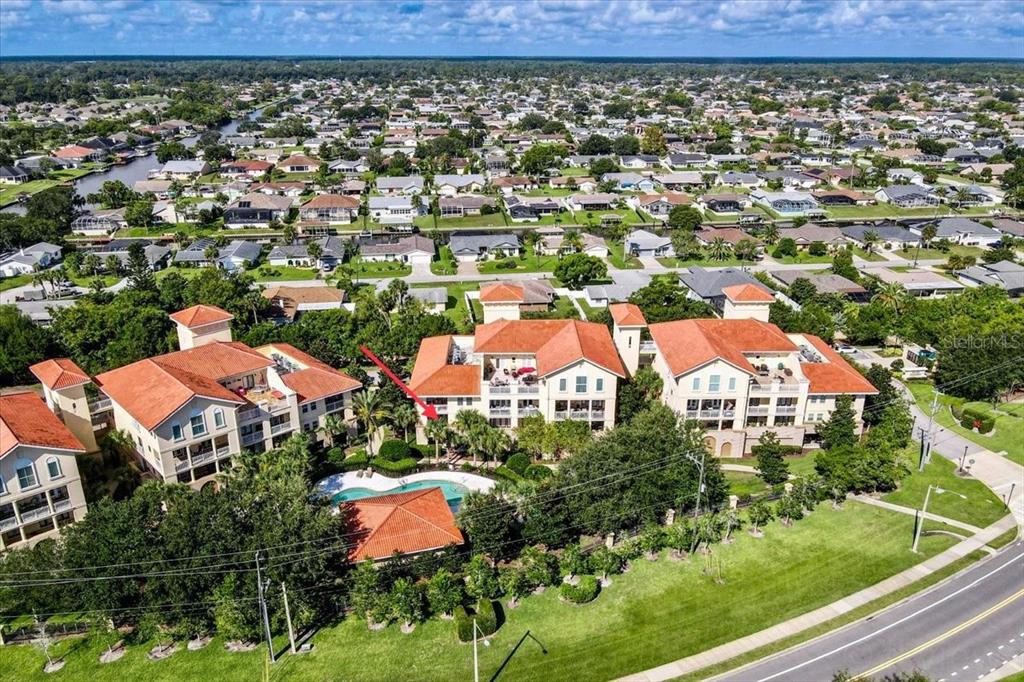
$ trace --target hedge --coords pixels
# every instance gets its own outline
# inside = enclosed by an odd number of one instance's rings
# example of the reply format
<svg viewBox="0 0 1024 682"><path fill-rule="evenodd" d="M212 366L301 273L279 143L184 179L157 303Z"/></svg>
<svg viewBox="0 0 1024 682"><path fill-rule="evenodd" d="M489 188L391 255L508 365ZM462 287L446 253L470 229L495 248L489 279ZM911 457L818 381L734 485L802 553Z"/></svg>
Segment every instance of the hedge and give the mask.
<svg viewBox="0 0 1024 682"><path fill-rule="evenodd" d="M486 599L482 599L477 603L475 615L471 616L463 605L454 610L454 616L457 638L462 642L468 642L473 640L473 620L476 619L476 624L479 630L478 636L488 636L494 633L498 628L497 616L493 601Z"/></svg>
<svg viewBox="0 0 1024 682"><path fill-rule="evenodd" d="M411 457L411 450L408 444L401 440L394 439L385 441L381 445L376 457L391 462L395 462Z"/></svg>
<svg viewBox="0 0 1024 682"><path fill-rule="evenodd" d="M493 473L495 477L515 483L523 482L524 478L506 465L503 465L496 468Z"/></svg>
<svg viewBox="0 0 1024 682"><path fill-rule="evenodd" d="M526 470L530 465L530 460L529 456L523 453L515 453L509 457L505 464L505 466L517 474L523 476Z"/></svg>
<svg viewBox="0 0 1024 682"><path fill-rule="evenodd" d="M976 423L979 433L988 433L994 428L995 418L974 408L967 408L962 411L961 425L965 428L970 429L975 428Z"/></svg>
<svg viewBox="0 0 1024 682"><path fill-rule="evenodd" d="M372 461L372 466L375 471L392 474L405 474L415 471L418 465L415 459L408 457L393 462L377 457Z"/></svg>
<svg viewBox="0 0 1024 682"><path fill-rule="evenodd" d="M369 458L365 450L359 450L344 459L341 465L341 469L344 471L350 471L365 468L369 463Z"/></svg>
<svg viewBox="0 0 1024 682"><path fill-rule="evenodd" d="M563 583L560 589L561 596L566 600L576 604L583 604L592 601L598 596L600 589L600 583L596 577L592 575L584 575L579 577L577 586L569 583Z"/></svg>
<svg viewBox="0 0 1024 682"><path fill-rule="evenodd" d="M544 480L552 476L553 474L552 470L544 465L536 464L532 464L525 470L525 478L536 481Z"/></svg>

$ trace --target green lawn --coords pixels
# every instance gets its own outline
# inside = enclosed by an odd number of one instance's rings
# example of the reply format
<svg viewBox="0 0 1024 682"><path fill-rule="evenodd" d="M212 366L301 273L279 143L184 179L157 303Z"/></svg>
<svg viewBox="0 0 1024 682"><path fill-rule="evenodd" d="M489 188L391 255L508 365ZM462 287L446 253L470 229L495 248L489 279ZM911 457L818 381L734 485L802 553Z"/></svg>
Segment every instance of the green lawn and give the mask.
<svg viewBox="0 0 1024 682"><path fill-rule="evenodd" d="M381 277L404 277L412 273L412 268L410 265L397 262L377 262L361 260L353 264L355 273L360 277L374 278Z"/></svg>
<svg viewBox="0 0 1024 682"><path fill-rule="evenodd" d="M790 474L799 477L804 477L815 473L814 462L815 456L813 452L807 454L788 456L784 458L788 465ZM756 457L749 456L741 458L723 458L721 463L745 465L757 468L758 462Z"/></svg>
<svg viewBox="0 0 1024 682"><path fill-rule="evenodd" d="M542 187L530 190L522 194L525 196L537 196L560 197L569 196L579 191L577 190L566 188L554 188L547 186Z"/></svg>
<svg viewBox="0 0 1024 682"><path fill-rule="evenodd" d="M177 267L173 265L157 272L156 271L155 277L158 282L162 279L166 277L171 273L176 273L186 279L191 279L199 276L204 269L201 267ZM255 275L256 271L250 271L250 274Z"/></svg>
<svg viewBox="0 0 1024 682"><path fill-rule="evenodd" d="M683 259L671 257L661 257L657 258L658 262L667 267L687 267L693 265L699 265L705 267L739 267L745 265L752 265L751 261L746 261L733 257L720 260L715 260L708 257L697 259Z"/></svg>
<svg viewBox="0 0 1024 682"><path fill-rule="evenodd" d="M964 400L941 394L939 399L941 407L937 413L935 418L939 425L956 433L994 452L1006 452L1008 458L1024 467L1024 405L1017 404L1001 405L995 412L995 428L990 434L984 435L964 429L956 421L949 409L952 404L963 404ZM929 412L933 394L931 384L923 382L907 382L907 386L912 392L919 407L927 413ZM968 402L967 406L987 412L993 411L990 404L981 402Z"/></svg>
<svg viewBox="0 0 1024 682"><path fill-rule="evenodd" d="M255 269L248 272L258 281L278 281L311 280L316 278L317 272L314 268L303 268L292 266L276 266L262 265Z"/></svg>
<svg viewBox="0 0 1024 682"><path fill-rule="evenodd" d="M618 241L606 240L609 250L608 262L617 269L639 269L643 267L639 259L631 255L627 256L624 252L624 243Z"/></svg>
<svg viewBox="0 0 1024 682"><path fill-rule="evenodd" d="M467 229L481 227L503 227L507 225L503 214L499 212L494 214L469 216L453 218L437 218L437 225L438 229L449 229L460 228ZM434 219L430 214L413 219L413 224L417 226L422 230L434 229Z"/></svg>
<svg viewBox="0 0 1024 682"><path fill-rule="evenodd" d="M607 310L607 308L590 306L587 302L585 298L579 298L577 301L584 312L587 319L592 319L596 315Z"/></svg>
<svg viewBox="0 0 1024 682"><path fill-rule="evenodd" d="M832 262L832 258L830 255L814 256L810 255L806 250L801 250L794 256L786 256L778 258L772 257L772 260L784 264L828 264Z"/></svg>
<svg viewBox="0 0 1024 682"><path fill-rule="evenodd" d="M770 492L770 488L759 478L757 474L731 471L725 471L724 475L729 484L729 493L742 498L747 495L755 496Z"/></svg>
<svg viewBox="0 0 1024 682"><path fill-rule="evenodd" d="M616 215L621 216L623 224L629 225L650 223L632 209L609 209L607 210L579 211L574 214L577 221L582 224L586 224L592 222L596 224L600 224L602 216L607 215Z"/></svg>
<svg viewBox="0 0 1024 682"><path fill-rule="evenodd" d="M933 488L929 501L928 512L981 527L985 527L998 520L1008 513L1002 501L986 486L976 479L958 477L955 472L958 464L936 454L922 473L915 469L911 475L902 481L899 489L884 496L882 500L910 508L921 509L928 485L937 486L948 492L937 494ZM917 460L918 444L914 442L908 449L913 461Z"/></svg>
<svg viewBox="0 0 1024 682"><path fill-rule="evenodd" d="M924 248L918 249L915 247L907 249L900 249L893 252L897 256L910 260L917 258L921 260L946 260L951 255L973 256L979 259L985 250L978 247L965 246L959 245L951 245L947 251L943 251L935 248Z"/></svg>
<svg viewBox="0 0 1024 682"><path fill-rule="evenodd" d="M469 291L477 291L479 282L460 282L447 284L448 298L444 315L452 320L456 325L461 327L468 319L468 314L465 293ZM434 283L411 284L411 288L433 288L439 285Z"/></svg>
<svg viewBox="0 0 1024 682"><path fill-rule="evenodd" d="M0 192L0 206L16 202L20 194L34 194L39 192L59 185L61 181L48 179L38 179L15 185L4 185Z"/></svg>
<svg viewBox="0 0 1024 682"><path fill-rule="evenodd" d="M883 256L876 252L870 253L858 246L853 245L853 251L855 255L864 260L874 262L878 262L886 260Z"/></svg>
<svg viewBox="0 0 1024 682"><path fill-rule="evenodd" d="M531 246L527 244L524 250L525 256L512 259L517 263L514 269L499 267L499 264L504 263L506 259L490 260L477 263L479 274L499 274L511 272L552 272L559 263L559 259L557 255L547 256L537 256Z"/></svg>
<svg viewBox="0 0 1024 682"><path fill-rule="evenodd" d="M720 585L702 573L704 563L699 557L686 562L638 560L591 604L577 608L560 602L555 589L526 599L518 609L505 611L506 622L486 647L479 647L481 673L490 679L527 629L548 649L546 656L533 641L524 642L504 669L503 679L538 679L551 680L608 679L655 666L711 648L824 605L871 585L951 546L956 540L946 536L923 536L920 556L909 552L914 518L849 501L837 512L826 504L789 529L770 523L762 540L740 532L735 543L714 548L726 583ZM416 680L463 680L472 675L472 646L456 644L453 622L435 620L419 626L411 635L400 634L394 624L382 632L370 632L362 621L351 619L316 633L311 654L280 659L269 671L275 679ZM187 679L252 680L262 676L266 651L262 648L246 654L226 654L220 639L196 653L183 650L160 662L145 659L149 645L133 646L121 661L101 666L96 659L111 638L98 636L60 641L51 651L66 658L66 667L58 678L99 682L146 678L148 682ZM43 654L35 647L11 646L0 649L0 660L6 670L18 670L18 680L49 680L42 670Z"/></svg>
<svg viewBox="0 0 1024 682"><path fill-rule="evenodd" d="M33 274L25 274L12 277L4 278L0 278L0 291L5 291L14 288L26 285L31 284L33 279Z"/></svg>

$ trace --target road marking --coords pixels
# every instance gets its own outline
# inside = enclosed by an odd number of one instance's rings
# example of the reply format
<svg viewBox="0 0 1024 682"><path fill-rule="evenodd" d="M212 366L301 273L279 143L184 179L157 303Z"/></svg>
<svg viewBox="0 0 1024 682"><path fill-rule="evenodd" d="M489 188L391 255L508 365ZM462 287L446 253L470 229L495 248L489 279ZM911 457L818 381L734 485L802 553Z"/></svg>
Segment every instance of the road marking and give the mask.
<svg viewBox="0 0 1024 682"><path fill-rule="evenodd" d="M999 650L1003 649L1004 647L1004 645L1000 645L996 648Z"/></svg>
<svg viewBox="0 0 1024 682"><path fill-rule="evenodd" d="M990 651L986 653L986 656L992 656L994 652Z"/></svg>
<svg viewBox="0 0 1024 682"><path fill-rule="evenodd" d="M1024 558L1024 554L1019 554L1005 563L946 596L925 606L918 610L888 625L873 631L853 641L849 642L830 651L797 664L787 669L762 678L758 682L767 682L776 678L781 677L868 640L917 616L972 588L981 582L1011 565Z"/></svg>
<svg viewBox="0 0 1024 682"><path fill-rule="evenodd" d="M955 635L982 620L1015 601L1024 595L1024 589L1022 589L997 604L926 642L906 652L872 668L858 675L852 679L869 678L875 674L889 667L905 660ZM962 670L966 670L969 666L965 665Z"/></svg>
<svg viewBox="0 0 1024 682"><path fill-rule="evenodd" d="M978 658L973 661L976 664L980 662L981 660L982 659Z"/></svg>
<svg viewBox="0 0 1024 682"><path fill-rule="evenodd" d="M967 670L969 667L969 665L964 665L962 668L962 670Z"/></svg>

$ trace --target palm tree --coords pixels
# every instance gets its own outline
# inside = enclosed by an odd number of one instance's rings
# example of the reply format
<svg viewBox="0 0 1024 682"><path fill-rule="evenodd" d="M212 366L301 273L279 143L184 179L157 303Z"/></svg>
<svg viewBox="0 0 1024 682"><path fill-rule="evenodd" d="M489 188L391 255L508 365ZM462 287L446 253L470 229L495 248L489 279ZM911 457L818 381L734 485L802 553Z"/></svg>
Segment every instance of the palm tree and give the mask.
<svg viewBox="0 0 1024 682"><path fill-rule="evenodd" d="M867 230L862 237L862 242L868 254L873 254L875 246L879 242L880 238L877 232L873 230Z"/></svg>
<svg viewBox="0 0 1024 682"><path fill-rule="evenodd" d="M762 241L769 245L773 245L780 239L779 228L773 223L768 223L762 228L760 237Z"/></svg>
<svg viewBox="0 0 1024 682"><path fill-rule="evenodd" d="M314 261L316 267L319 271L321 263L320 260L323 253L323 248L317 241L310 241L307 245L307 253Z"/></svg>
<svg viewBox="0 0 1024 682"><path fill-rule="evenodd" d="M937 226L933 223L925 226L921 232L921 238L917 246L914 259L914 265L917 265L922 244L927 248L937 235Z"/></svg>
<svg viewBox="0 0 1024 682"><path fill-rule="evenodd" d="M732 247L723 237L715 237L708 247L709 256L714 260L724 261L728 259L732 253Z"/></svg>
<svg viewBox="0 0 1024 682"><path fill-rule="evenodd" d="M428 420L425 427L425 432L428 439L434 443L435 447L435 460L440 462L440 449L442 442L447 446L451 436L451 430L446 420L440 419Z"/></svg>
<svg viewBox="0 0 1024 682"><path fill-rule="evenodd" d="M563 246L567 248L572 252L577 252L582 250L583 246L583 241L579 232L574 230L566 232L563 237Z"/></svg>
<svg viewBox="0 0 1024 682"><path fill-rule="evenodd" d="M952 200L958 208L962 208L962 205L972 200L972 196L966 187L959 187L954 193Z"/></svg>
<svg viewBox="0 0 1024 682"><path fill-rule="evenodd" d="M479 412L475 410L463 409L456 414L455 423L455 428L473 454L474 465L477 463L477 456L480 450L480 439L479 435L484 428L489 426L485 417Z"/></svg>
<svg viewBox="0 0 1024 682"><path fill-rule="evenodd" d="M541 237L536 231L530 231L524 236L524 240L529 248L534 254L539 264L540 256L537 250L537 244L541 241Z"/></svg>
<svg viewBox="0 0 1024 682"><path fill-rule="evenodd" d="M872 299L872 301L877 301L884 307L898 314L903 312L909 299L906 289L900 284L895 282L881 284Z"/></svg>
<svg viewBox="0 0 1024 682"><path fill-rule="evenodd" d="M390 421L395 428L402 431L404 440L408 441L408 437L410 429L414 429L419 418L417 412L410 404L403 402L392 409L390 417Z"/></svg>
<svg viewBox="0 0 1024 682"><path fill-rule="evenodd" d="M353 412L357 420L363 427L367 435L367 452L372 455L373 438L380 428L383 421L387 416L388 412L378 392L365 389L353 396Z"/></svg>
<svg viewBox="0 0 1024 682"><path fill-rule="evenodd" d="M329 414L324 419L319 431L325 435L328 439L330 446L334 446L337 437L347 431L347 425L343 417L339 414Z"/></svg>

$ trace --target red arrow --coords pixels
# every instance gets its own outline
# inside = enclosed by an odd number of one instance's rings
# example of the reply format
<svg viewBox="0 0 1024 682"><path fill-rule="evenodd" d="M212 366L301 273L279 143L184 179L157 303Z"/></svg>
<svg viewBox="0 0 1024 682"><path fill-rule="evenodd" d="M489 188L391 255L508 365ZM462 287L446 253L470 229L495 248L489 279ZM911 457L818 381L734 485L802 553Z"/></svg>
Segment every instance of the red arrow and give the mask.
<svg viewBox="0 0 1024 682"><path fill-rule="evenodd" d="M435 406L426 403L410 388L401 381L375 354L364 345L360 345L360 350L404 392L417 404L423 409L423 416L430 420L435 420L439 418Z"/></svg>

